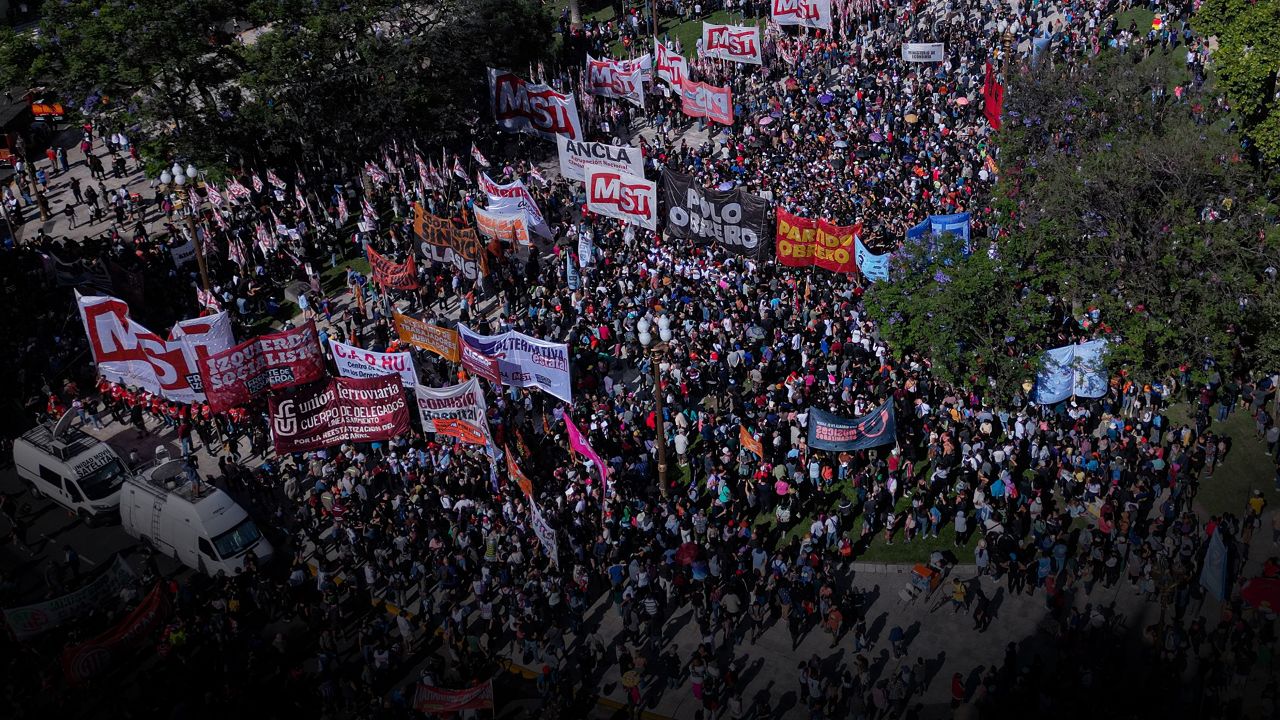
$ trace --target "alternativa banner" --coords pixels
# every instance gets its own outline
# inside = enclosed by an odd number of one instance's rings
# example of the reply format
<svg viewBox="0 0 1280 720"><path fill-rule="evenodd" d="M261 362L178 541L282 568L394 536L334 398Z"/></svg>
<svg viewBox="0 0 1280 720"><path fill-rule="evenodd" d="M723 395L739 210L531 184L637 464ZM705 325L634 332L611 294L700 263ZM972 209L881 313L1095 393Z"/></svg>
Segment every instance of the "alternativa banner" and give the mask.
<svg viewBox="0 0 1280 720"><path fill-rule="evenodd" d="M579 121L576 102L572 96L560 93L545 85L529 83L513 73L489 68L490 104L497 124L507 132L522 132L536 135L551 140L557 134L563 134L573 139L582 139L583 135Z"/></svg>
<svg viewBox="0 0 1280 720"><path fill-rule="evenodd" d="M452 362L459 362L458 335L456 331L425 322L394 311L393 320L395 329L400 340L408 344L434 353Z"/></svg>
<svg viewBox="0 0 1280 720"><path fill-rule="evenodd" d="M336 378L295 391L284 397L271 397L269 407L273 445L277 453L303 452L333 446L345 442L367 442L387 440L409 430L409 412L403 386L398 377L388 375L364 379Z"/></svg>
<svg viewBox="0 0 1280 720"><path fill-rule="evenodd" d="M407 389L417 386L417 375L410 352L385 353L362 349L330 338L330 343L339 375L348 378L367 378L388 375L398 375Z"/></svg>
<svg viewBox="0 0 1280 720"><path fill-rule="evenodd" d="M856 248L859 226L837 226L825 220L811 220L777 209L776 247L778 262L789 267L807 267L814 266L834 272L851 273L858 269Z"/></svg>
<svg viewBox="0 0 1280 720"><path fill-rule="evenodd" d="M808 442L809 448L832 451L853 451L893 443L897 437L893 403L891 399L867 414L850 420L815 408L810 408Z"/></svg>
<svg viewBox="0 0 1280 720"><path fill-rule="evenodd" d="M417 387L415 393L420 417L424 431L449 435L473 444L488 445L490 437L484 393L477 378L472 378L464 383L443 388Z"/></svg>
<svg viewBox="0 0 1280 720"><path fill-rule="evenodd" d="M739 188L731 191L707 190L697 185L693 177L668 170L664 171L663 186L667 208L666 233L677 238L694 238L702 244L716 243L740 255L757 256L765 232L768 206L766 201Z"/></svg>
<svg viewBox="0 0 1280 720"><path fill-rule="evenodd" d="M310 321L300 327L278 333L263 335L205 359L199 366L211 411L220 412L246 403L270 390L276 390L319 380L328 375L314 323Z"/></svg>
<svg viewBox="0 0 1280 720"><path fill-rule="evenodd" d="M466 358L466 348L470 347L483 355L496 359L503 384L516 387L537 387L568 403L572 401L568 344L547 342L513 331L491 336L478 335L464 325L459 323L458 329L463 345L464 365Z"/></svg>
<svg viewBox="0 0 1280 720"><path fill-rule="evenodd" d="M473 229L455 227L451 221L427 214L420 204L414 202L414 231L420 241L419 247L425 258L450 266L465 279L472 280L488 275L487 257L485 248Z"/></svg>
<svg viewBox="0 0 1280 720"><path fill-rule="evenodd" d="M560 170L563 177L585 182L587 165L594 165L639 177L644 177L643 151L637 147L570 140L562 136L557 137Z"/></svg>

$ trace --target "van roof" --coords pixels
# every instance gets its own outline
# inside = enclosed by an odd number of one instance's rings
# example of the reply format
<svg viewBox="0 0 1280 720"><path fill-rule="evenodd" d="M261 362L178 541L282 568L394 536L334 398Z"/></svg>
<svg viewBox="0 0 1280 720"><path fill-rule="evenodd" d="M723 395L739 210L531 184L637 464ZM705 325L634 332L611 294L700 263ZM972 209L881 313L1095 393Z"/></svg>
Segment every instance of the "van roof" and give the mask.
<svg viewBox="0 0 1280 720"><path fill-rule="evenodd" d="M196 503L216 493L218 488L207 482L192 483L186 474L186 460L171 460L148 469L139 475L151 490L174 495L192 503Z"/></svg>
<svg viewBox="0 0 1280 720"><path fill-rule="evenodd" d="M57 439L54 439L52 426L45 424L34 426L20 437L46 454L59 458L65 461L82 454L98 446L103 442L91 436L76 427L66 427L61 430Z"/></svg>

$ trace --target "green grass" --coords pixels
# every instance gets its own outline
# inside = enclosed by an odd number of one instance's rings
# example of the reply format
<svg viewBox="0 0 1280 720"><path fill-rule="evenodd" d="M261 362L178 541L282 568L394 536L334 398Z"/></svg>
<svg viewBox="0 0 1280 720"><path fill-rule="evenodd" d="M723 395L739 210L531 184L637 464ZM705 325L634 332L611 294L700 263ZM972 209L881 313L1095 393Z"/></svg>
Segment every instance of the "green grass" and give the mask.
<svg viewBox="0 0 1280 720"><path fill-rule="evenodd" d="M336 267L323 270L321 274L321 288L327 295L331 295L345 288L347 268L354 268L357 272L367 275L371 272L368 260L362 256L339 263Z"/></svg>
<svg viewBox="0 0 1280 720"><path fill-rule="evenodd" d="M700 18L696 18L681 23L678 18L659 16L658 33L660 37L669 36L674 39L678 39L686 56L694 57L697 41L701 38L703 21L715 24L758 25L763 29L767 23L767 18L749 19L738 13L731 13L724 11L717 11ZM606 22L614 20L616 16L612 2L589 2L585 0L579 4L583 21L592 20ZM558 18L561 9L568 6L568 0L555 0L550 9L552 16ZM616 57L624 54L622 42L615 42L611 49ZM633 7L643 5L629 0L626 7ZM647 30L641 37L647 42L648 37Z"/></svg>
<svg viewBox="0 0 1280 720"><path fill-rule="evenodd" d="M1246 506L1246 502L1254 490L1263 490L1269 506L1274 507L1280 504L1280 493L1276 492L1274 483L1275 459L1266 455L1265 446L1255 435L1255 423L1247 411L1236 409L1226 422L1213 422L1209 431L1231 437L1232 445L1226 461L1220 464L1211 477L1202 478L1195 502L1204 513L1215 515L1227 512L1242 514ZM1189 421L1187 404L1181 403L1167 413L1176 426ZM1210 413L1216 419L1216 406Z"/></svg>

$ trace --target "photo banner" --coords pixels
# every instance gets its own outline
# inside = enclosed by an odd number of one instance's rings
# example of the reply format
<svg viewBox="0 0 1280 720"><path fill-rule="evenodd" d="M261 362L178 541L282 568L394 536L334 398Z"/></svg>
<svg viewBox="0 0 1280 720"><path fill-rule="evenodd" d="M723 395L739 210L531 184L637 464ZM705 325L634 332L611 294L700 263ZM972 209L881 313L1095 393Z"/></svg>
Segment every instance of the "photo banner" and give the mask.
<svg viewBox="0 0 1280 720"><path fill-rule="evenodd" d="M944 61L945 53L945 43L904 43L901 48L901 59L907 62L928 63Z"/></svg>
<svg viewBox="0 0 1280 720"><path fill-rule="evenodd" d="M692 117L702 117L726 125L732 125L734 121L734 108L732 103L731 92L728 86L722 88L699 82L688 81L681 87L682 105L682 113Z"/></svg>
<svg viewBox="0 0 1280 720"><path fill-rule="evenodd" d="M468 689L454 690L434 687L419 683L416 688L413 702L415 711L424 714L450 714L465 710L492 710L494 706L494 697L492 681L488 681Z"/></svg>
<svg viewBox="0 0 1280 720"><path fill-rule="evenodd" d="M561 175L567 178L585 182L587 165L592 165L639 177L644 177L644 163L642 150L638 147L571 140L559 135L557 139Z"/></svg>
<svg viewBox="0 0 1280 720"><path fill-rule="evenodd" d="M388 375L398 375L407 390L417 386L418 380L411 352L376 352L356 347L330 338L330 345L340 377L363 379Z"/></svg>
<svg viewBox="0 0 1280 720"><path fill-rule="evenodd" d="M399 338L402 342L431 352L452 362L459 362L458 333L454 330L429 323L395 311L393 317L393 324Z"/></svg>
<svg viewBox="0 0 1280 720"><path fill-rule="evenodd" d="M477 377L463 383L443 388L432 388L417 386L415 393L419 414L424 431L448 435L470 444L490 445L490 438L484 394Z"/></svg>
<svg viewBox="0 0 1280 720"><path fill-rule="evenodd" d="M409 411L404 388L398 377L388 375L366 379L336 378L293 391L285 396L271 396L269 403L270 424L274 449L281 454L308 451L330 447L346 442L370 442L387 440L409 431Z"/></svg>
<svg viewBox="0 0 1280 720"><path fill-rule="evenodd" d="M104 633L92 639L64 649L60 657L64 675L70 685L77 685L109 671L123 660L125 656L152 642L152 635L168 617L171 606L163 585L157 584L149 594L127 615Z"/></svg>
<svg viewBox="0 0 1280 720"><path fill-rule="evenodd" d="M832 27L832 21L831 0L772 0L771 15L774 22L779 25L797 25L830 31Z"/></svg>
<svg viewBox="0 0 1280 720"><path fill-rule="evenodd" d="M859 271L868 279L877 282L889 281L890 253L874 254L865 246L859 238L855 238L855 256Z"/></svg>
<svg viewBox="0 0 1280 720"><path fill-rule="evenodd" d="M490 68L488 72L490 107L496 122L504 131L532 134L550 140L557 134L563 134L572 139L584 139L574 97L556 91L549 86L530 83L510 72Z"/></svg>
<svg viewBox="0 0 1280 720"><path fill-rule="evenodd" d="M69 593L33 604L4 610L4 615L14 638L19 641L27 640L70 620L81 618L104 603L115 600L121 590L134 581L135 574L127 562L117 554L112 563L85 584Z"/></svg>
<svg viewBox="0 0 1280 720"><path fill-rule="evenodd" d="M172 328L167 341L130 318L129 306L125 301L109 296L83 296L77 293L76 300L94 361L100 375L109 381L142 389L175 402L192 403L205 400L204 385L199 365L203 359L232 348L235 344L231 317L225 312L179 322Z"/></svg>
<svg viewBox="0 0 1280 720"><path fill-rule="evenodd" d="M299 327L278 333L263 335L204 359L200 367L208 402L212 411L219 412L245 404L267 392L312 382L326 377L328 373L313 320Z"/></svg>
<svg viewBox="0 0 1280 720"><path fill-rule="evenodd" d="M419 287L413 254L409 253L404 263L398 263L378 253L372 246L367 244L366 250L373 280L377 284L385 288L400 290L413 290Z"/></svg>
<svg viewBox="0 0 1280 720"><path fill-rule="evenodd" d="M859 226L839 226L824 220L813 220L797 216L780 209L777 212L776 249L778 261L782 264L791 267L818 267L832 272L851 273L857 271L856 245Z"/></svg>
<svg viewBox="0 0 1280 720"><path fill-rule="evenodd" d="M704 22L702 26L702 37L701 48L703 57L713 58L757 65L762 64L760 30L758 26L741 26L714 24Z"/></svg>
<svg viewBox="0 0 1280 720"><path fill-rule="evenodd" d="M663 172L663 190L666 207L666 233L673 237L683 239L692 238L702 245L715 243L739 255L758 257L762 244L761 239L767 237L768 203L762 198L750 194L739 188L730 191L708 190L698 185L693 177L668 170Z"/></svg>
<svg viewBox="0 0 1280 720"><path fill-rule="evenodd" d="M1108 386L1108 375L1103 359L1106 349L1106 340L1100 339L1078 344L1049 349L1042 355L1041 366L1037 374L1033 399L1036 404L1047 405L1059 403L1071 397L1096 398L1105 396Z"/></svg>
<svg viewBox="0 0 1280 720"><path fill-rule="evenodd" d="M568 403L572 402L569 349L567 344L543 341L515 331L489 336L476 334L463 324L459 324L458 329L462 343L464 365L466 361L466 347L497 361L502 384L515 387L536 387Z"/></svg>
<svg viewBox="0 0 1280 720"><path fill-rule="evenodd" d="M456 227L450 220L427 214L420 203L414 202L414 231L419 240L419 250L427 260L437 262L451 267L465 279L473 281L489 274L487 262L487 250L473 229Z"/></svg>
<svg viewBox="0 0 1280 720"><path fill-rule="evenodd" d="M868 414L851 419L847 419L815 408L809 408L808 446L813 449L841 452L859 450L894 443L896 439L896 428L893 403L892 398Z"/></svg>
<svg viewBox="0 0 1280 720"><path fill-rule="evenodd" d="M587 206L589 211L641 226L656 231L657 219L656 184L641 177L623 173L590 164L587 168Z"/></svg>

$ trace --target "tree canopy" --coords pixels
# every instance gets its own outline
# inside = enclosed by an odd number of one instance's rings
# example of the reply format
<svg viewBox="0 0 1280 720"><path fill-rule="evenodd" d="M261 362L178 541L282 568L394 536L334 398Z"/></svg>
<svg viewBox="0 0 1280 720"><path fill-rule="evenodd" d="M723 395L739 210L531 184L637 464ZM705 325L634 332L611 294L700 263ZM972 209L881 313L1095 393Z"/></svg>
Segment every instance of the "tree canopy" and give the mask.
<svg viewBox="0 0 1280 720"><path fill-rule="evenodd" d="M1195 28L1207 37L1215 37L1217 46L1212 55L1217 82L1240 117L1261 158L1270 165L1280 163L1280 102L1277 98L1277 77L1280 72L1280 3L1251 0L1205 0L1194 18Z"/></svg>

